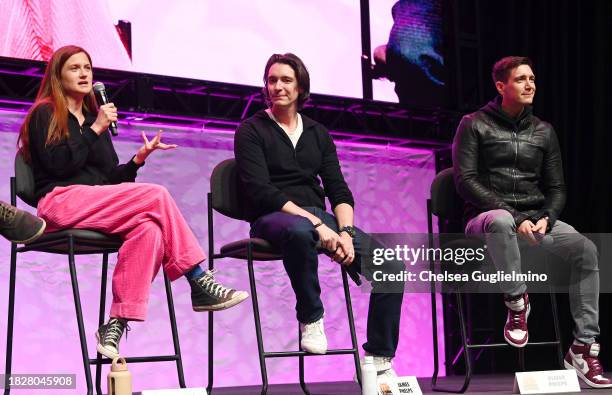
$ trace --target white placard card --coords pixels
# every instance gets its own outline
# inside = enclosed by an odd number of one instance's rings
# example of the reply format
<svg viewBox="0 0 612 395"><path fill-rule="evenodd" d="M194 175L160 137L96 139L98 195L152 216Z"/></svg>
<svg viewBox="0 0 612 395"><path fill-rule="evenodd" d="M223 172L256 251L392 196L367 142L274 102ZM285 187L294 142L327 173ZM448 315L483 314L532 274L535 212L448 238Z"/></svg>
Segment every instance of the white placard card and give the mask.
<svg viewBox="0 0 612 395"><path fill-rule="evenodd" d="M573 370L557 370L543 371L517 372L515 376L513 393L528 394L543 394L556 393L577 392L581 391L576 372Z"/></svg>
<svg viewBox="0 0 612 395"><path fill-rule="evenodd" d="M405 377L390 378L386 380L384 379L379 379L379 388L378 395L422 395L422 392L415 376L403 376Z"/></svg>

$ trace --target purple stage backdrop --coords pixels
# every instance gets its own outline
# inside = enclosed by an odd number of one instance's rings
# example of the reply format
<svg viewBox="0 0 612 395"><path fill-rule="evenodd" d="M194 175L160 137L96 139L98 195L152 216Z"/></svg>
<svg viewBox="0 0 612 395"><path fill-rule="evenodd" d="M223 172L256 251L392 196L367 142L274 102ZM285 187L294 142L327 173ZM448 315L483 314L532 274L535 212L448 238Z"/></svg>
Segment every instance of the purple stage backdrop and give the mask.
<svg viewBox="0 0 612 395"><path fill-rule="evenodd" d="M85 386L67 260L64 256L29 253L21 254L18 262L13 373L76 373L78 389L64 393L83 393ZM356 224L368 232L426 232L426 200L434 173L434 155L431 151L412 149L393 149L375 145L346 144L337 145L343 171L356 199ZM138 181L163 184L171 192L202 245L207 246L206 194L209 190L209 175L217 163L232 156L233 133L228 131L183 129L164 127L166 141L180 144L177 150L154 153L140 171ZM249 300L239 306L215 315L216 352L215 356L216 386L251 385L261 383L251 304ZM280 262L257 263L256 272L265 345L269 351L297 349L297 327L294 310L295 297ZM431 310L429 294L407 294L404 300L400 343L394 363L399 374L429 376L432 372ZM207 315L191 311L188 283L181 278L172 284L187 384L191 387L206 386L207 353L206 349ZM131 324L132 329L127 340L122 340L122 354L130 356L172 352L172 347L162 276L158 276L152 288L147 322ZM350 341L338 265L322 256L319 270L326 315L326 330L330 347L349 347ZM99 295L101 257L77 257L77 265L89 349L93 357ZM9 200L9 178L12 174L17 132L25 113L6 110L0 113L0 199ZM306 381L339 381L352 379L355 370L350 356L306 358ZM130 364L134 379L134 390L178 387L174 363ZM0 349L2 372L4 364L10 244L0 239ZM121 123L115 146L121 161L129 160L140 144L140 131L144 130L151 136L155 131L151 126ZM244 261L222 260L216 262L221 282L242 289L248 289L248 277ZM248 224L225 218L216 214L216 245L248 236ZM297 359L268 360L268 370L271 383L297 382ZM368 293L351 285L359 345L365 341ZM116 259L111 256L111 271ZM438 335L443 338L441 323Z"/></svg>

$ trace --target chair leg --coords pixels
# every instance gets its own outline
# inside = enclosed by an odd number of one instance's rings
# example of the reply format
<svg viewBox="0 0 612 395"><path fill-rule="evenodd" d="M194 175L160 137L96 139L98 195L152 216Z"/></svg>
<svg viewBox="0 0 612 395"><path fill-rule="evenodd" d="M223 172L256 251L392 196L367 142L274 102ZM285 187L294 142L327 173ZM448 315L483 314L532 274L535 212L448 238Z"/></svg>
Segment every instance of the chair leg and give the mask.
<svg viewBox="0 0 612 395"><path fill-rule="evenodd" d="M69 266L71 278L73 294L77 319L82 356L85 373L87 388L87 395L93 395L93 386L90 368L89 367L89 360L83 318L78 285L75 262L74 245L74 240L72 236L68 237L69 245Z"/></svg>
<svg viewBox="0 0 612 395"><path fill-rule="evenodd" d="M525 350L524 348L520 348L517 350L518 358L518 365L519 371L523 372L526 371L525 356Z"/></svg>
<svg viewBox="0 0 612 395"><path fill-rule="evenodd" d="M213 312L209 310L208 315L208 377L207 394L212 394L214 367L214 360L213 351L214 347L213 324Z"/></svg>
<svg viewBox="0 0 612 395"><path fill-rule="evenodd" d="M439 363L438 352L439 348L437 314L437 304L435 282L431 281L431 305L432 331L433 353L434 370L431 379L431 387L435 388L437 383L439 371ZM433 267L432 270L433 273Z"/></svg>
<svg viewBox="0 0 612 395"><path fill-rule="evenodd" d="M247 262L249 277L251 295L257 340L259 361L262 379L262 384L261 395L267 394L268 386L268 381L265 358L264 355L264 349L260 319L255 280L252 255L252 248L250 243L247 249Z"/></svg>
<svg viewBox="0 0 612 395"><path fill-rule="evenodd" d="M164 278L166 294L170 320L171 326L174 350L175 354L177 357L176 361L179 384L181 388L186 388L182 360L182 356L179 341L173 300L171 283L166 273L164 271Z"/></svg>
<svg viewBox="0 0 612 395"><path fill-rule="evenodd" d="M351 297L347 274L345 267L341 267L342 279L348 318L349 330L350 331L352 348L355 350L353 354L357 380L360 386L362 385L362 381L359 357L358 345L357 340L355 328Z"/></svg>
<svg viewBox="0 0 612 395"><path fill-rule="evenodd" d="M214 353L213 355L214 347L214 330L213 311L208 311L208 375L207 394L212 394L214 380ZM214 217L213 212L212 193L207 193L207 202L208 242L209 252L208 269L212 271L214 268L214 242L213 221Z"/></svg>
<svg viewBox="0 0 612 395"><path fill-rule="evenodd" d="M211 395L213 390L214 376L214 312L209 310L208 315L208 384L206 389L208 395ZM214 267L214 246L210 249L209 266L209 270L213 271ZM211 220L212 213L209 211L209 221ZM212 232L210 221L209 224L209 232ZM209 193L209 207L211 207L210 195Z"/></svg>
<svg viewBox="0 0 612 395"><path fill-rule="evenodd" d="M464 384L458 389L454 389L444 388L436 385L432 381L432 390L438 392L465 393L470 383L472 375L472 369L471 352L469 344L465 319L463 305L462 297L460 293L456 293L457 310L460 326L463 351L463 356L465 371Z"/></svg>
<svg viewBox="0 0 612 395"><path fill-rule="evenodd" d="M310 391L309 391L305 382L304 362L304 358L303 354L298 356L299 366L299 378L300 386L305 395L310 395ZM298 325L298 349L300 348L301 342L301 332L299 326L299 322Z"/></svg>
<svg viewBox="0 0 612 395"><path fill-rule="evenodd" d="M106 295L107 286L108 264L108 254L104 252L103 257L101 279L100 297L99 318L98 324L98 328L104 324L105 313ZM101 382L101 367L102 355L97 351L96 358L96 390L98 395L102 395Z"/></svg>
<svg viewBox="0 0 612 395"><path fill-rule="evenodd" d="M462 341L464 349L464 360L466 372L464 383L462 387L459 391L460 393L464 393L467 389L471 380L472 372L472 368L471 351L469 345L463 306L462 295L458 293L457 296L458 308L458 312L460 319L460 326L462 337Z"/></svg>
<svg viewBox="0 0 612 395"><path fill-rule="evenodd" d="M556 299L556 295L551 289L550 294L551 309L553 320L555 335L555 339L557 342L557 356L559 367L564 370L564 365L563 361L564 359L563 350L561 342L560 327L559 323L557 305Z"/></svg>
<svg viewBox="0 0 612 395"><path fill-rule="evenodd" d="M9 299L7 323L6 361L5 364L4 389L4 395L9 395L10 393L9 379L11 374L12 362L12 351L13 335L14 313L15 297L16 275L16 262L17 254L16 250L17 246L14 242L11 246L11 261L10 266L9 289Z"/></svg>

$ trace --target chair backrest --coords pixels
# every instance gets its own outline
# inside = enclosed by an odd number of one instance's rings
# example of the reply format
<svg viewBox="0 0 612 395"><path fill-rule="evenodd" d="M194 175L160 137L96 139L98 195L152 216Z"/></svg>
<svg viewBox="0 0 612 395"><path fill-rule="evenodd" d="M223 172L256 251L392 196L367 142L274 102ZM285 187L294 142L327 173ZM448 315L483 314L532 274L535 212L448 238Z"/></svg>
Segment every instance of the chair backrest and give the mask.
<svg viewBox="0 0 612 395"><path fill-rule="evenodd" d="M431 197L431 209L433 214L442 219L453 221L461 221L463 210L463 206L464 202L457 192L453 176L453 168L447 168L436 175L434 180L431 185L430 195Z"/></svg>
<svg viewBox="0 0 612 395"><path fill-rule="evenodd" d="M235 159L228 159L219 163L213 170L210 181L210 187L212 200L211 205L213 209L224 215L235 219L244 220L244 211L239 198L239 183L236 163Z"/></svg>
<svg viewBox="0 0 612 395"><path fill-rule="evenodd" d="M16 191L16 195L27 204L33 207L37 207L35 196L35 182L33 172L31 167L25 160L19 151L16 155L14 165L15 169Z"/></svg>

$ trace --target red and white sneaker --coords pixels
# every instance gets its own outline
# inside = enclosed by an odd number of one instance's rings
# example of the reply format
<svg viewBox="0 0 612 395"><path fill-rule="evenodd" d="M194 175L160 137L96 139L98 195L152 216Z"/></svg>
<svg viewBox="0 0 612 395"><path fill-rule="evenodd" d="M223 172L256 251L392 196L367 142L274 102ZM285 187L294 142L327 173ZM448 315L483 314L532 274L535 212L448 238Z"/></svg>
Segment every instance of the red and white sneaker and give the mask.
<svg viewBox="0 0 612 395"><path fill-rule="evenodd" d="M598 358L600 347L600 343L584 344L574 341L564 359L564 366L568 369L575 369L578 376L589 386L593 388L612 388L612 380L603 376L603 369Z"/></svg>
<svg viewBox="0 0 612 395"><path fill-rule="evenodd" d="M505 299L505 304L508 309L507 321L504 327L504 337L507 343L514 347L523 348L528 342L528 334L527 321L530 311L530 305L528 295L529 294L525 293L517 297Z"/></svg>

